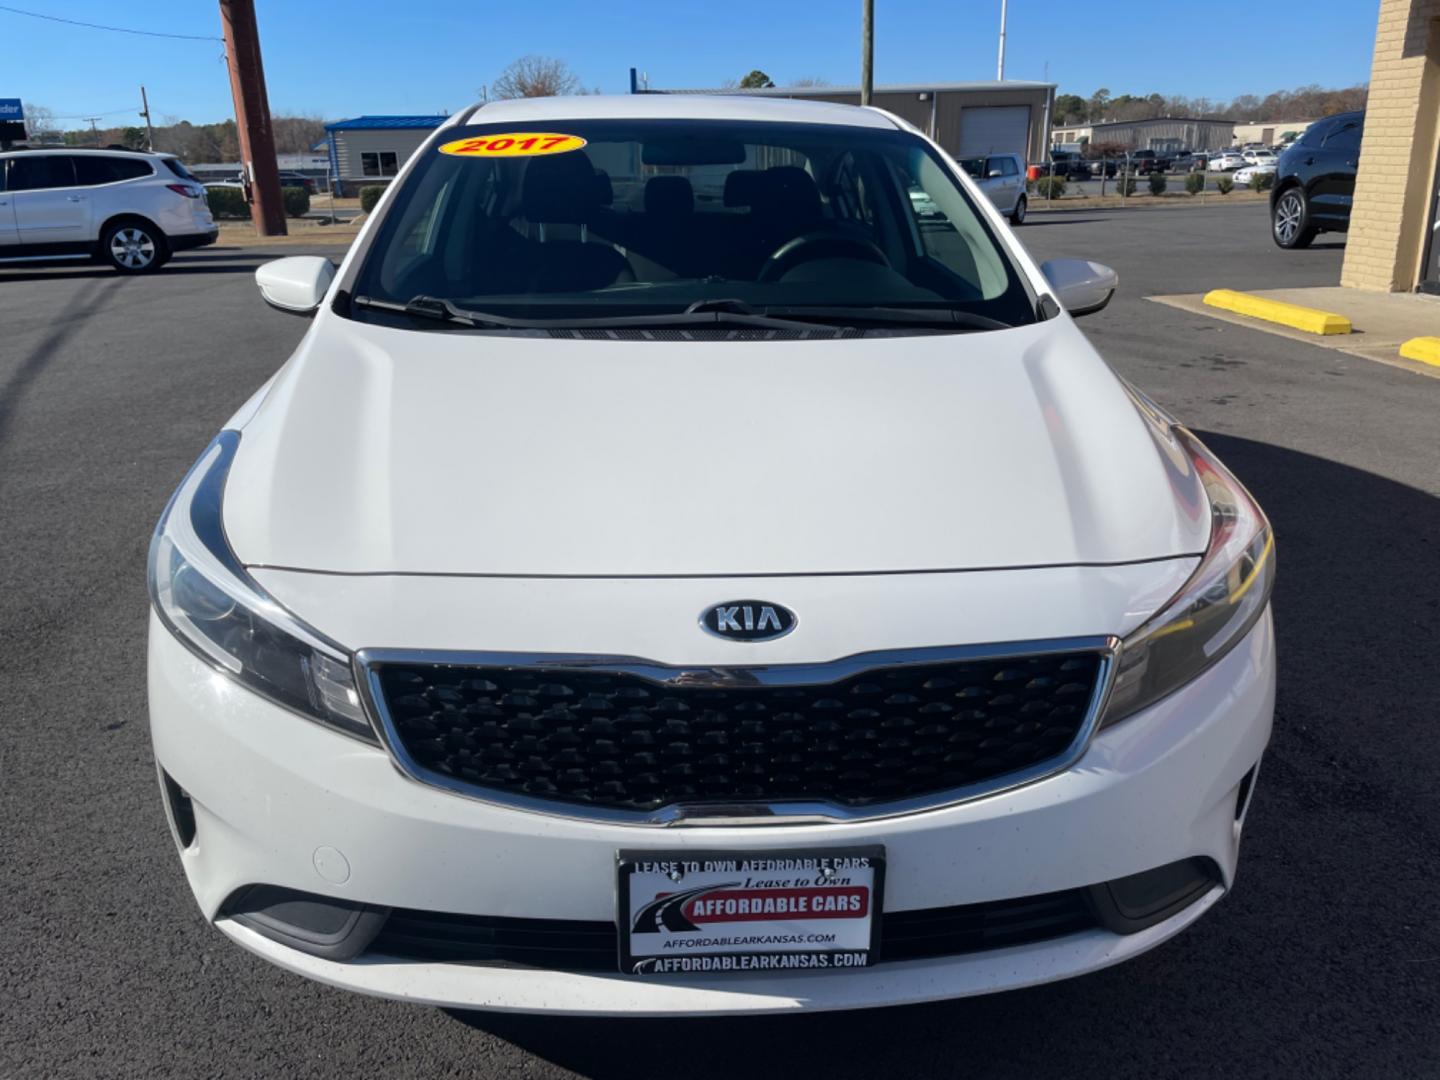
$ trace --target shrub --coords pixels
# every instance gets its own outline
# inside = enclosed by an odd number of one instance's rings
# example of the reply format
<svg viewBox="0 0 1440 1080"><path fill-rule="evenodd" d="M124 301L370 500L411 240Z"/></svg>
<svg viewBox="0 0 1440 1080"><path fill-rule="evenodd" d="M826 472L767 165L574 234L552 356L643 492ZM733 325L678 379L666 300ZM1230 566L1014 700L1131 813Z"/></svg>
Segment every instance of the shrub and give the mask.
<svg viewBox="0 0 1440 1080"><path fill-rule="evenodd" d="M213 216L218 218L249 217L249 208L241 188L216 188L206 188L206 199Z"/></svg>
<svg viewBox="0 0 1440 1080"><path fill-rule="evenodd" d="M1253 192L1260 192L1268 190L1273 187L1275 180L1275 173L1253 173L1250 178L1248 185Z"/></svg>
<svg viewBox="0 0 1440 1080"><path fill-rule="evenodd" d="M1136 183L1134 177L1123 177L1116 180L1116 190L1122 196L1127 197L1134 194Z"/></svg>
<svg viewBox="0 0 1440 1080"><path fill-rule="evenodd" d="M1223 195L1227 195L1234 189L1234 182L1232 177L1228 176L1222 176L1216 179L1217 190Z"/></svg>
<svg viewBox="0 0 1440 1080"><path fill-rule="evenodd" d="M283 187L282 192L282 199L285 212L288 217L297 218L302 217L310 210L310 199L307 191L300 187Z"/></svg>
<svg viewBox="0 0 1440 1080"><path fill-rule="evenodd" d="M1063 177L1055 176L1042 176L1035 181L1035 193L1042 198L1057 198L1064 195L1066 188L1066 182Z"/></svg>
<svg viewBox="0 0 1440 1080"><path fill-rule="evenodd" d="M1152 172L1148 178L1148 184L1151 195L1158 196L1164 193L1167 187L1167 180L1164 174L1156 172Z"/></svg>
<svg viewBox="0 0 1440 1080"><path fill-rule="evenodd" d="M360 187L359 195L361 210L368 214L372 211L385 191L384 186L372 186Z"/></svg>
<svg viewBox="0 0 1440 1080"><path fill-rule="evenodd" d="M1201 193L1204 189L1206 181L1205 174L1200 172L1189 172L1185 179L1185 189L1191 196Z"/></svg>

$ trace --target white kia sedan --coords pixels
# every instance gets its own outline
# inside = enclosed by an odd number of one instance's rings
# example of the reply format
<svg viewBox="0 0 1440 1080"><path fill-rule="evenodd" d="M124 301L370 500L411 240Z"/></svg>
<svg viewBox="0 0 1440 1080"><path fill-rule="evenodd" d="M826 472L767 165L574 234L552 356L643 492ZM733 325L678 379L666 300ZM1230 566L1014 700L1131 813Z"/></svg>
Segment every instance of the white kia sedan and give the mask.
<svg viewBox="0 0 1440 1080"><path fill-rule="evenodd" d="M150 554L149 705L160 783L183 868L203 915L237 943L288 970L364 993L463 1008L627 1015L737 1013L879 1006L999 991L1090 972L1154 948L1199 918L1233 886L1242 827L1271 727L1274 687L1272 531L1246 490L1193 434L1113 373L1073 321L1108 302L1116 275L1093 262L1034 263L990 203L937 145L886 112L793 101L646 95L495 102L458 113L409 160L338 269L320 257L283 258L256 273L266 301L312 320L300 346L204 450L163 513Z"/></svg>

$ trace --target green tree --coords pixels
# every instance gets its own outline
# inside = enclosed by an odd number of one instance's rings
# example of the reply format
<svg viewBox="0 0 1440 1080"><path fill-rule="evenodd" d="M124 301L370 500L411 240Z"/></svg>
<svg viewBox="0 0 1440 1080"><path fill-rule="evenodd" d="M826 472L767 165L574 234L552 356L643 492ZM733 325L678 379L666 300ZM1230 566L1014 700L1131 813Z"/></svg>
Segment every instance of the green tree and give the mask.
<svg viewBox="0 0 1440 1080"><path fill-rule="evenodd" d="M1083 123L1088 118L1088 107L1085 99L1076 94L1057 94L1054 103L1054 119L1056 123L1067 124Z"/></svg>
<svg viewBox="0 0 1440 1080"><path fill-rule="evenodd" d="M135 150L141 150L146 148L147 138L145 128L129 126L122 129L120 137L120 143L130 149Z"/></svg>
<svg viewBox="0 0 1440 1080"><path fill-rule="evenodd" d="M773 88L776 84L765 72L755 68L741 79L739 85L743 89L752 89Z"/></svg>

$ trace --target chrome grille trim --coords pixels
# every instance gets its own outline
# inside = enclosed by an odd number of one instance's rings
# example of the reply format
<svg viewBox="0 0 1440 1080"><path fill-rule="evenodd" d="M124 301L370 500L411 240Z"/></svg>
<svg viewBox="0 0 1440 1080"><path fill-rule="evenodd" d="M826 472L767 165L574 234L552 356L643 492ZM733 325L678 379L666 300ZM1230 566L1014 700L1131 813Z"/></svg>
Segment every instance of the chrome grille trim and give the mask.
<svg viewBox="0 0 1440 1080"><path fill-rule="evenodd" d="M356 681L366 709L398 771L412 781L493 806L566 819L620 825L655 827L843 823L900 817L959 804L1017 789L1063 772L1080 759L1094 736L1113 682L1120 640L1117 636L1090 636L977 645L945 646L872 651L824 662L763 665L678 666L632 657L588 654L364 648L355 654ZM377 669L388 663L465 667L562 668L631 675L668 687L727 688L758 686L819 686L878 669L962 661L1016 659L1065 652L1092 652L1098 654L1099 667L1092 695L1077 735L1064 753L1038 765L963 788L857 808L822 802L748 802L732 804L671 804L652 811L580 806L472 785L423 767L406 751L385 702Z"/></svg>

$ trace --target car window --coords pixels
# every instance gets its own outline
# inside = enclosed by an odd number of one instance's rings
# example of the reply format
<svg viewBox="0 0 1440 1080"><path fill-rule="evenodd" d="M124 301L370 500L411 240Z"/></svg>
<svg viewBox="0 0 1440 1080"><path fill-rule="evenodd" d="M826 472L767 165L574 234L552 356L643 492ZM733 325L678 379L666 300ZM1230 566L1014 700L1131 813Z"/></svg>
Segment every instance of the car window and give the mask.
<svg viewBox="0 0 1440 1080"><path fill-rule="evenodd" d="M1007 176L1013 176L1018 175L1019 171L1016 161L1012 156L1006 156L1000 159L1003 174Z"/></svg>
<svg viewBox="0 0 1440 1080"><path fill-rule="evenodd" d="M123 158L100 155L75 155L72 160L76 176L76 183L81 186L90 186L111 183L153 175L153 171L146 160L138 158Z"/></svg>
<svg viewBox="0 0 1440 1080"><path fill-rule="evenodd" d="M75 186L75 176L70 157L65 155L35 155L10 158L7 185L9 191L41 190Z"/></svg>
<svg viewBox="0 0 1440 1080"><path fill-rule="evenodd" d="M1344 151L1358 149L1360 145L1362 130L1360 124L1356 121L1349 121L1342 124L1325 137L1323 145L1325 149Z"/></svg>
<svg viewBox="0 0 1440 1080"><path fill-rule="evenodd" d="M177 158L165 158L163 159L165 165L173 174L182 179L195 181L196 179Z"/></svg>
<svg viewBox="0 0 1440 1080"><path fill-rule="evenodd" d="M441 137L454 153L428 146L392 200L357 273L354 295L403 304L418 295L448 299L463 307L523 318L553 319L675 313L704 301L739 302L756 310L787 306L960 308L1011 325L1035 321L1035 297L947 165L923 140L905 131L787 123L616 119L548 123L540 134L482 124L447 130ZM568 138L570 148L541 154L543 140Z"/></svg>
<svg viewBox="0 0 1440 1080"><path fill-rule="evenodd" d="M985 159L976 157L978 158L968 158L962 159L958 162L960 166L967 174L976 179L982 179L985 174Z"/></svg>

